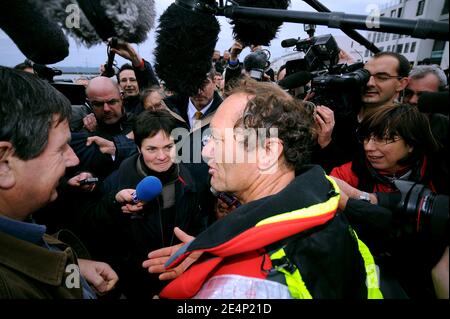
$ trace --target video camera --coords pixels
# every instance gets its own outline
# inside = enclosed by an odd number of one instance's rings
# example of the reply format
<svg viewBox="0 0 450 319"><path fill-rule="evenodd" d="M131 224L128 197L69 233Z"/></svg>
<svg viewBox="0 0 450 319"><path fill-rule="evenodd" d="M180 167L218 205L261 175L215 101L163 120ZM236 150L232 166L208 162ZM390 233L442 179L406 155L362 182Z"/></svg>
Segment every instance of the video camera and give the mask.
<svg viewBox="0 0 450 319"><path fill-rule="evenodd" d="M288 39L282 41L282 47L289 47L295 46L295 50L305 52L304 58L288 61L286 64L286 75L290 75L302 71L306 71L310 73L312 78L311 83L311 89L314 93L314 97L310 101L318 105L324 105L329 107L339 115L345 116L358 109L361 102L360 94L356 93L365 86L370 77L370 73L363 68L363 63L359 63L350 65L344 64L338 64L340 50L334 38L330 33L326 35L317 36L306 39Z"/></svg>
<svg viewBox="0 0 450 319"><path fill-rule="evenodd" d="M85 87L74 83L64 82L55 82L53 77L58 76L63 74L61 70L55 68L51 68L45 65L33 63L32 66L35 73L39 78L48 82L56 89L60 92L69 100L72 105L82 105L86 102Z"/></svg>
<svg viewBox="0 0 450 319"><path fill-rule="evenodd" d="M244 69L248 72L250 77L258 81L262 81L264 77L265 72L269 69L270 65L270 52L267 50L258 50L247 55L244 60Z"/></svg>

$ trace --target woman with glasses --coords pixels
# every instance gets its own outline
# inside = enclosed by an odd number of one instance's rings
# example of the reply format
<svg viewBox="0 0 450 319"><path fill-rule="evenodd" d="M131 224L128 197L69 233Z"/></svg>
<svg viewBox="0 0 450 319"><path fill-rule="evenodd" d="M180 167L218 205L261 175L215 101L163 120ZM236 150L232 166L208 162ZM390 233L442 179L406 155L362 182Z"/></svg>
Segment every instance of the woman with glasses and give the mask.
<svg viewBox="0 0 450 319"><path fill-rule="evenodd" d="M394 181L398 179L413 181L426 185L435 192L448 194L448 169L436 155L439 150L439 146L433 137L427 117L414 106L403 104L394 104L378 108L375 112L364 117L357 132L358 139L362 145L361 151L356 155L353 161L333 169L330 175L339 178L360 191L352 193L363 199L375 201L374 195L370 196L365 193L386 192L393 192L397 191Z"/></svg>
<svg viewBox="0 0 450 319"><path fill-rule="evenodd" d="M409 213L397 206L401 197L395 183L396 180L403 180L425 185L433 192L448 195L448 167L439 155L439 146L433 137L427 117L415 107L407 104L395 104L381 107L364 117L358 130L358 139L362 146L353 161L333 169L330 175L336 178L341 190L341 198L350 198L346 203L346 216L362 240L366 242L376 258L381 270L382 291L386 298L433 298L434 294L431 278L431 270L441 256L447 244L431 232L425 232L428 221L441 222L436 211L430 216L423 213L422 203L413 209L408 208ZM369 202L376 205L371 205L363 201ZM418 216L417 209L422 213Z"/></svg>

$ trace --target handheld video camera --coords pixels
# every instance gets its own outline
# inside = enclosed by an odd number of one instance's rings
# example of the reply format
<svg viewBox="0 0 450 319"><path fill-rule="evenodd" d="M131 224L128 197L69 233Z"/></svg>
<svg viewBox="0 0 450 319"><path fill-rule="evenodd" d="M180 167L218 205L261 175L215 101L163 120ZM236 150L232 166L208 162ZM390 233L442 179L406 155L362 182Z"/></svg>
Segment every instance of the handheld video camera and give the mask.
<svg viewBox="0 0 450 319"><path fill-rule="evenodd" d="M265 50L258 50L260 51L253 52L247 55L244 60L244 69L248 72L250 77L258 81L262 81L264 77L265 72L269 69L270 65L269 58L270 60L270 55L269 51Z"/></svg>
<svg viewBox="0 0 450 319"><path fill-rule="evenodd" d="M326 35L318 36L302 39L287 39L282 42L282 47L290 47L295 46L295 50L305 52L304 58L288 61L286 64L286 74L289 75L302 71L306 71L310 73L312 78L311 83L311 89L315 96L310 100L317 105L325 105L331 108L335 112L337 116L346 116L356 110L360 107L361 100L359 92L366 84L370 77L370 73L363 69L363 64L359 63L350 65L344 64L338 64L340 49L331 33Z"/></svg>

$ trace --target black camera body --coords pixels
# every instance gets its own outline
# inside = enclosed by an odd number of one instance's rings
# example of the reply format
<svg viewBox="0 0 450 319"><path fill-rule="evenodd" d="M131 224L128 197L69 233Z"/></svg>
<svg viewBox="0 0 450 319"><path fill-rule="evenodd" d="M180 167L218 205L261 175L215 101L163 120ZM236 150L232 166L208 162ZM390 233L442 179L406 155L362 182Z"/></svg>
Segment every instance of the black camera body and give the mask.
<svg viewBox="0 0 450 319"><path fill-rule="evenodd" d="M311 89L315 96L309 100L317 105L324 105L329 107L339 116L345 116L359 109L361 102L360 92L370 78L370 73L363 69L363 63L359 63L351 65L343 64L338 64L340 48L334 38L331 34L327 34L302 40L297 40L296 43L288 42L289 45L295 45L297 51L305 52L304 59L291 60L286 63L286 74L290 75L300 71L307 71L311 73L312 78L311 85Z"/></svg>
<svg viewBox="0 0 450 319"><path fill-rule="evenodd" d="M265 72L269 69L270 65L270 55L264 50L260 50L251 53L246 56L244 60L244 69L248 72L250 77L258 81L263 81L264 76Z"/></svg>
<svg viewBox="0 0 450 319"><path fill-rule="evenodd" d="M338 66L331 71L316 76L312 73L311 89L315 96L310 100L317 105L325 105L341 116L345 116L358 111L361 104L361 97L360 93L369 80L370 74L367 70L363 69L363 63L359 63L354 65L348 66L344 64Z"/></svg>

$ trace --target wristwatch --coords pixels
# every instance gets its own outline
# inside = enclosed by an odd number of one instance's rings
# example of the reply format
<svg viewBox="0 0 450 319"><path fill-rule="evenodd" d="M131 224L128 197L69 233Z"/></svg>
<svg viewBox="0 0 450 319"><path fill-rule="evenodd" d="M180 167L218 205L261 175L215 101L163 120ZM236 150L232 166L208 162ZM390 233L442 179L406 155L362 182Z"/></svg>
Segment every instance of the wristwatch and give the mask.
<svg viewBox="0 0 450 319"><path fill-rule="evenodd" d="M359 200L362 200L370 203L370 197L368 193L366 192L361 192L359 196Z"/></svg>

